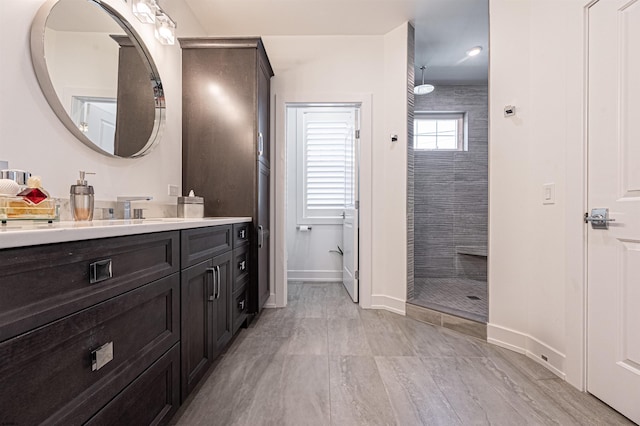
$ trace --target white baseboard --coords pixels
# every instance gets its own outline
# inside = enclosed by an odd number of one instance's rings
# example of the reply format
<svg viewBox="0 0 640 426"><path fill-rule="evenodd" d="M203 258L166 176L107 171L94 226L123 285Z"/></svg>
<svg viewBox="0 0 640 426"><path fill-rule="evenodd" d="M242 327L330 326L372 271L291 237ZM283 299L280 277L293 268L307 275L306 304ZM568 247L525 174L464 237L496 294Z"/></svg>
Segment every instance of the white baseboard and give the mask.
<svg viewBox="0 0 640 426"><path fill-rule="evenodd" d="M298 281L321 282L342 282L343 270L289 270L287 272L287 281Z"/></svg>
<svg viewBox="0 0 640 426"><path fill-rule="evenodd" d="M487 341L498 346L523 354L542 365L561 378L566 380L566 375L564 372L564 368L566 356L562 353L532 336L510 329L492 324L487 324ZM547 358L545 361L542 356Z"/></svg>
<svg viewBox="0 0 640 426"><path fill-rule="evenodd" d="M383 309L395 313L402 315L406 315L406 301L401 299L396 298L384 295L371 295L371 309Z"/></svg>

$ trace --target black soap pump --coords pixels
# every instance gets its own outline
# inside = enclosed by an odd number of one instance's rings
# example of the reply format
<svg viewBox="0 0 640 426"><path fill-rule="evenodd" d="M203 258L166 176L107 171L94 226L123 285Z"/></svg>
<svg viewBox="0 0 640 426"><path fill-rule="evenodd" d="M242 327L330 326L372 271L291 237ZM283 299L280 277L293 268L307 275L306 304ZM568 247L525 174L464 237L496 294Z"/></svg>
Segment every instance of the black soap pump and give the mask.
<svg viewBox="0 0 640 426"><path fill-rule="evenodd" d="M93 217L94 205L94 191L93 187L89 185L85 179L85 175L89 174L93 175L96 173L81 171L79 172L80 178L75 185L71 185L70 192L70 206L72 215L74 221L91 221Z"/></svg>

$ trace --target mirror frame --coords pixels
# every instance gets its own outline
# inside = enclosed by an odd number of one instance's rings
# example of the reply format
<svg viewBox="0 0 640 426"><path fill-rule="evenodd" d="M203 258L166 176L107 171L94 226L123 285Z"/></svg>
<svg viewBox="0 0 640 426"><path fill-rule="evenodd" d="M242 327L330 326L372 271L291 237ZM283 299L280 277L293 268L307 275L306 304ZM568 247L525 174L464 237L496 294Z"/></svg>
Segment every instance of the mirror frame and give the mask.
<svg viewBox="0 0 640 426"><path fill-rule="evenodd" d="M56 115L72 134L84 144L93 150L107 156L115 158L136 158L147 154L157 145L161 138L166 120L165 113L165 106L160 106L155 95L155 110L154 125L148 140L144 146L136 153L128 157L117 156L101 149L95 144L75 125L67 111L64 107L55 90L48 71L45 53L45 28L48 17L55 6L60 0L48 0L38 11L31 26L30 47L33 67L40 87L48 103ZM148 69L152 80L162 87L162 83L156 66L149 51L139 35L125 17L101 0L87 0L94 3L114 19L133 43Z"/></svg>

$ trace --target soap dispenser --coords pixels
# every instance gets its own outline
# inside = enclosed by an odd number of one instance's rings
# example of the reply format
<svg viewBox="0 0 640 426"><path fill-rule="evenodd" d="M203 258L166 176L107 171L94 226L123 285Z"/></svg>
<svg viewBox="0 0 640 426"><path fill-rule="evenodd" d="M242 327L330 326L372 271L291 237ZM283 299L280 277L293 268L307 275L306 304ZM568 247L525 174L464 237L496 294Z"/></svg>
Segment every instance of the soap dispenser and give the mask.
<svg viewBox="0 0 640 426"><path fill-rule="evenodd" d="M94 191L93 187L89 185L85 179L85 175L90 174L96 174L90 172L80 171L79 173L80 179L78 180L76 185L71 185L70 192L70 205L72 216L75 221L91 221L93 217L94 205Z"/></svg>

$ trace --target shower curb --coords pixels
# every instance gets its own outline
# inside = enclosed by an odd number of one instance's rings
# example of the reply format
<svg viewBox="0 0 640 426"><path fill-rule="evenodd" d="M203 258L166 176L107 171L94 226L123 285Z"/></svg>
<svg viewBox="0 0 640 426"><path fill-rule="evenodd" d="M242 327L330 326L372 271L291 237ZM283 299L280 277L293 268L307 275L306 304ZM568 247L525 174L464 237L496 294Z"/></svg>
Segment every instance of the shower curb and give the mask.
<svg viewBox="0 0 640 426"><path fill-rule="evenodd" d="M450 329L481 340L487 341L487 324L459 317L409 303L406 303L406 316L425 323Z"/></svg>

